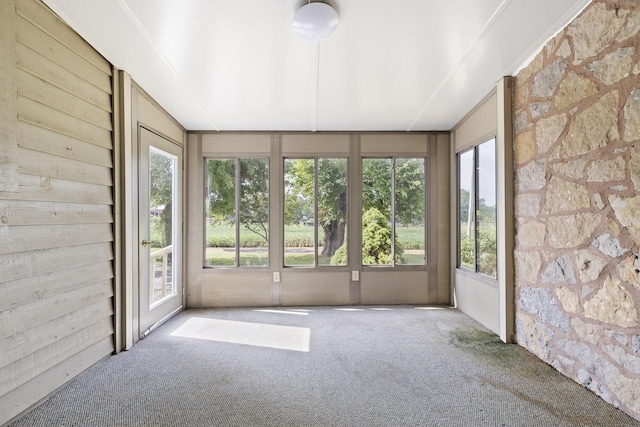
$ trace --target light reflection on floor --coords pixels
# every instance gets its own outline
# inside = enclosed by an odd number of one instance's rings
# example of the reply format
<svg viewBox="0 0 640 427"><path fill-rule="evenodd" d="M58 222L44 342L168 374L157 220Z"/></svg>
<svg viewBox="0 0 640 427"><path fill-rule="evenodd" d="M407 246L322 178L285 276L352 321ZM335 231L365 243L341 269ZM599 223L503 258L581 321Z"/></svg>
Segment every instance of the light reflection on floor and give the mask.
<svg viewBox="0 0 640 427"><path fill-rule="evenodd" d="M299 315L303 315L305 316L309 314L308 312L294 311L277 310L271 309L257 309L253 311L267 313L282 314Z"/></svg>
<svg viewBox="0 0 640 427"><path fill-rule="evenodd" d="M205 318L192 317L170 334L173 336L255 346L304 352L310 352L310 328L296 327L259 323L233 321Z"/></svg>

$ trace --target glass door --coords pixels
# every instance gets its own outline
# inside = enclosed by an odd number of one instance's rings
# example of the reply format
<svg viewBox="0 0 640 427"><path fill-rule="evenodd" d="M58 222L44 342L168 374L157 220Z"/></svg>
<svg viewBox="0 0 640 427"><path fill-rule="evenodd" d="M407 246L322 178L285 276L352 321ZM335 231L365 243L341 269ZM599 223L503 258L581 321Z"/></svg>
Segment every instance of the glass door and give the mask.
<svg viewBox="0 0 640 427"><path fill-rule="evenodd" d="M182 241L181 196L182 168L182 148L162 137L141 127L140 140L139 220L140 254L139 277L140 332L143 337L158 323L182 309L183 296L181 279Z"/></svg>

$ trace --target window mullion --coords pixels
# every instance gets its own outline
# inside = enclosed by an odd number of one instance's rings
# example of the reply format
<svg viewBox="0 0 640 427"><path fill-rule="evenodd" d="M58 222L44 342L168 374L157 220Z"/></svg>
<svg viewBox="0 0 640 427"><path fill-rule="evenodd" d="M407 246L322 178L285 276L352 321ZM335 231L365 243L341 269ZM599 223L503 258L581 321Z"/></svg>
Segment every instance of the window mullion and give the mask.
<svg viewBox="0 0 640 427"><path fill-rule="evenodd" d="M313 250L314 254L314 267L318 267L318 244L319 246L318 237L318 229L319 225L318 216L318 159L317 156L314 160L314 216L314 246Z"/></svg>
<svg viewBox="0 0 640 427"><path fill-rule="evenodd" d="M479 178L479 153L478 146L476 146L473 153L474 159L474 175L473 186L474 190L473 207L474 236L474 262L475 272L479 272L478 257L478 253L479 249L478 238L479 237L478 230L479 229L478 218L477 212L479 204L479 188L478 184Z"/></svg>
<svg viewBox="0 0 640 427"><path fill-rule="evenodd" d="M392 168L391 173L391 218L390 217L391 225L391 266L394 267L396 262L396 241L395 237L396 229L396 212L395 208L396 204L396 190L395 192L396 184L396 159L394 156L391 160L391 164Z"/></svg>
<svg viewBox="0 0 640 427"><path fill-rule="evenodd" d="M238 157L236 160L235 177L235 220L236 224L235 231L235 266L238 267L240 266L240 224L241 226L240 217L240 198L241 194L240 187L240 160Z"/></svg>

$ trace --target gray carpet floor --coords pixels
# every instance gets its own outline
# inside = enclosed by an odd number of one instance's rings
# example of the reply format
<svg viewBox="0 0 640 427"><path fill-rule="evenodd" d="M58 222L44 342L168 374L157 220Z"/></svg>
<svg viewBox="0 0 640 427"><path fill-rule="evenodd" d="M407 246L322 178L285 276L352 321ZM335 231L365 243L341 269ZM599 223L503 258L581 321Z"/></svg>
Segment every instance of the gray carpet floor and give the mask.
<svg viewBox="0 0 640 427"><path fill-rule="evenodd" d="M340 308L318 307L264 310L254 309L188 310L170 320L130 350L108 358L68 384L10 427L31 426L532 426L640 426L638 422L560 374L518 346L502 344L496 336L454 309L429 309L393 306Z"/></svg>

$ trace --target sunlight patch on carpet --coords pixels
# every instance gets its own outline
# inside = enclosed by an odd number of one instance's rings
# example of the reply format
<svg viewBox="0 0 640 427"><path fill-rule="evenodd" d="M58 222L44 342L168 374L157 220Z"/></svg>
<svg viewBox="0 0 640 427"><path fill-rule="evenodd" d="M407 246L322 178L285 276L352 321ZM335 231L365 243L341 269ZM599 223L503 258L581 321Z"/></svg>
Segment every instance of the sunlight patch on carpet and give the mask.
<svg viewBox="0 0 640 427"><path fill-rule="evenodd" d="M173 336L247 345L304 352L310 352L310 328L305 328L259 323L244 322L192 317L170 334Z"/></svg>

